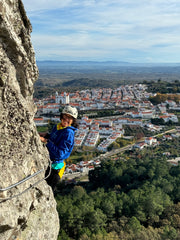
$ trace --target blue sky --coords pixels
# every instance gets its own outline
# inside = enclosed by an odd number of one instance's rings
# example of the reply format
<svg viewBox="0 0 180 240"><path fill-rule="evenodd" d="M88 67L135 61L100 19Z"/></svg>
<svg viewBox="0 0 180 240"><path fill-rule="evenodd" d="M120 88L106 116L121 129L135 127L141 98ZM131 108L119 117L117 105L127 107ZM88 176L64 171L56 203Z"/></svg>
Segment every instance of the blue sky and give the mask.
<svg viewBox="0 0 180 240"><path fill-rule="evenodd" d="M180 62L180 0L85 0L22 0L24 4L27 15L31 22L33 29L31 37L37 60L81 61L121 61L137 63L171 63Z"/></svg>

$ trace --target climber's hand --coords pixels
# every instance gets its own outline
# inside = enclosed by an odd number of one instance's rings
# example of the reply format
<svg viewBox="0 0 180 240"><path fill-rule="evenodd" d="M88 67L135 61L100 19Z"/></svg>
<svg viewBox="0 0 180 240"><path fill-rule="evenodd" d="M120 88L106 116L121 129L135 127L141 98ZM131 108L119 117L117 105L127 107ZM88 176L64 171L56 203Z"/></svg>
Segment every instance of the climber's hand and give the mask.
<svg viewBox="0 0 180 240"><path fill-rule="evenodd" d="M47 143L47 139L43 137L40 137L40 139L43 143Z"/></svg>

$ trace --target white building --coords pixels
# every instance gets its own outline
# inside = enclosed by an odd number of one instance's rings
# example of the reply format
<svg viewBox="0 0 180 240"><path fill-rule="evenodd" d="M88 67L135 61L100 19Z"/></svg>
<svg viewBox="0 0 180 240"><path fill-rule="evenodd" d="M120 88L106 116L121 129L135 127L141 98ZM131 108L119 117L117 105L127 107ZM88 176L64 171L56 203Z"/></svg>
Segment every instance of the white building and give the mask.
<svg viewBox="0 0 180 240"><path fill-rule="evenodd" d="M153 143L157 143L157 139L152 137L149 137L145 139L145 143L149 144L147 145L152 145Z"/></svg>
<svg viewBox="0 0 180 240"><path fill-rule="evenodd" d="M84 144L86 146L95 147L95 146L97 143L99 139L99 132L97 131L90 131L88 134Z"/></svg>
<svg viewBox="0 0 180 240"><path fill-rule="evenodd" d="M159 116L159 118L165 120L163 121L167 122L171 120L173 122L177 123L178 121L178 119L176 115L171 113L170 115L170 113L168 114Z"/></svg>
<svg viewBox="0 0 180 240"><path fill-rule="evenodd" d="M45 105L47 106L43 106L43 114L47 114L51 113L54 114L59 113L59 107L57 106L51 106Z"/></svg>
<svg viewBox="0 0 180 240"><path fill-rule="evenodd" d="M153 111L142 111L140 114L141 117L146 119L150 119L153 118L154 114Z"/></svg>
<svg viewBox="0 0 180 240"><path fill-rule="evenodd" d="M56 92L55 97L55 101L56 103L65 104L69 104L70 100L69 99L69 94L68 94L65 92L60 95L59 96L58 92Z"/></svg>
<svg viewBox="0 0 180 240"><path fill-rule="evenodd" d="M83 142L84 141L87 134L87 131L80 130L78 129L75 133L75 146L82 146Z"/></svg>

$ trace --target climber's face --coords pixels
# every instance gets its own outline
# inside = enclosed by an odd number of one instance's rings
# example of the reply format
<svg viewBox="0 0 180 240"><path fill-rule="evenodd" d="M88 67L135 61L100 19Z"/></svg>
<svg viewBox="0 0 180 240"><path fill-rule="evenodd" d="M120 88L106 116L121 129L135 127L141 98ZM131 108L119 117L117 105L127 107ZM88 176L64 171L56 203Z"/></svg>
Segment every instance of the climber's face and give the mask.
<svg viewBox="0 0 180 240"><path fill-rule="evenodd" d="M70 126L73 122L73 117L67 114L63 114L63 118L61 119L61 123L62 127L66 127Z"/></svg>

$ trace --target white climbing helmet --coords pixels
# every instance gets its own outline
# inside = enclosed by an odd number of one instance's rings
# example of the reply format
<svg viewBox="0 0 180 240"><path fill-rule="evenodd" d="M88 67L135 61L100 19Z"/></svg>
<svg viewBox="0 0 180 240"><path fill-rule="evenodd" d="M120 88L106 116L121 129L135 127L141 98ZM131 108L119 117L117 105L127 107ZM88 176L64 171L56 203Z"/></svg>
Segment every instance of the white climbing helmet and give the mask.
<svg viewBox="0 0 180 240"><path fill-rule="evenodd" d="M65 106L62 112L63 114L67 114L72 116L73 118L77 119L78 113L77 109L74 107L69 106Z"/></svg>

